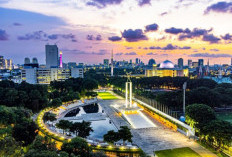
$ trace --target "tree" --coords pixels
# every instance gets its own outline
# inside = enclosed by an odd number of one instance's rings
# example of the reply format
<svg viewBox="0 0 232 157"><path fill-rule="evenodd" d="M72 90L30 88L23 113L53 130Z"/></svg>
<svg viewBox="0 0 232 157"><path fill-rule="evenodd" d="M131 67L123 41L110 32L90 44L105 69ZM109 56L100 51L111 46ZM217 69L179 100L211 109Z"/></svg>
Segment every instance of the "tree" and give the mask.
<svg viewBox="0 0 232 157"><path fill-rule="evenodd" d="M132 138L133 136L130 131L130 129L126 126L120 126L120 130L119 128L118 132L120 139L124 140L123 141L124 146L125 145L125 141L127 141L132 142Z"/></svg>
<svg viewBox="0 0 232 157"><path fill-rule="evenodd" d="M54 98L50 104L50 106L56 108L62 105L62 102L60 98L55 98L55 100Z"/></svg>
<svg viewBox="0 0 232 157"><path fill-rule="evenodd" d="M80 128L81 123L80 122L76 122L72 124L70 128L70 132L75 133L76 136L78 136L79 126Z"/></svg>
<svg viewBox="0 0 232 157"><path fill-rule="evenodd" d="M70 156L72 153L77 156L85 157L89 157L90 151L91 153L91 148L89 147L87 142L83 139L79 137L77 137L73 138L70 142L65 142L62 146L61 150L66 152L69 153Z"/></svg>
<svg viewBox="0 0 232 157"><path fill-rule="evenodd" d="M3 138L1 138L0 143L0 156L5 157L11 156L14 157L19 157L23 156L23 150L21 145L20 142L15 141L15 139L11 137L7 136Z"/></svg>
<svg viewBox="0 0 232 157"><path fill-rule="evenodd" d="M96 80L92 79L85 79L84 82L84 89L86 89L88 91L95 89L99 88L98 87L98 84Z"/></svg>
<svg viewBox="0 0 232 157"><path fill-rule="evenodd" d="M81 125L78 127L78 136L84 138L85 138L91 134L89 133L94 131L93 130L91 127L91 122L87 122L83 121L79 124Z"/></svg>
<svg viewBox="0 0 232 157"><path fill-rule="evenodd" d="M101 151L102 152L92 152L90 155L90 157L107 157L105 153Z"/></svg>
<svg viewBox="0 0 232 157"><path fill-rule="evenodd" d="M107 132L108 133L103 136L104 140L105 141L109 143L113 143L119 141L120 140L119 133L114 131L115 130L111 130Z"/></svg>
<svg viewBox="0 0 232 157"><path fill-rule="evenodd" d="M43 117L43 119L45 122L48 121L53 121L57 120L56 117L56 115L55 114L50 112L46 112Z"/></svg>
<svg viewBox="0 0 232 157"><path fill-rule="evenodd" d="M67 120L60 120L57 124L56 122L56 127L62 129L63 130L63 134L64 134L66 130L70 128L72 124L73 123Z"/></svg>
<svg viewBox="0 0 232 157"><path fill-rule="evenodd" d="M198 129L202 129L202 127L206 125L209 122L216 119L216 118L213 108L212 110L209 106L202 104L191 104L193 105L188 105L186 109L186 122L192 127L197 127Z"/></svg>
<svg viewBox="0 0 232 157"><path fill-rule="evenodd" d="M27 120L27 119L21 122L16 124L13 129L12 131L12 135L16 141L21 141L23 144L23 146L27 146L27 145L32 143L36 136L38 132L37 133L38 128L36 124L31 120Z"/></svg>
<svg viewBox="0 0 232 157"><path fill-rule="evenodd" d="M202 131L206 136L207 134L209 139L210 138L212 142L213 140L215 144L216 142L218 152L224 144L225 145L229 146L231 144L232 140L232 124L228 122L220 120L213 120L205 126L203 127Z"/></svg>

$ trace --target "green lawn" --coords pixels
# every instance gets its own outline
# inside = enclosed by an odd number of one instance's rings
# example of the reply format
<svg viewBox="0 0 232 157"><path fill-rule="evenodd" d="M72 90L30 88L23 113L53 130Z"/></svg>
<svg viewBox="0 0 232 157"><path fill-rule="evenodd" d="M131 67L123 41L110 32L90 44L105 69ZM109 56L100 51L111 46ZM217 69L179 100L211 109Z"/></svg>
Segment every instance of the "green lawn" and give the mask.
<svg viewBox="0 0 232 157"><path fill-rule="evenodd" d="M156 151L155 154L157 157L201 157L200 155L191 149L187 147L183 148L171 149L168 150Z"/></svg>
<svg viewBox="0 0 232 157"><path fill-rule="evenodd" d="M216 117L222 120L228 121L228 122L232 123L232 112L226 112L224 113L219 113L215 114L218 116Z"/></svg>
<svg viewBox="0 0 232 157"><path fill-rule="evenodd" d="M98 92L98 95L101 99L106 100L110 100L119 99L117 97L108 92Z"/></svg>

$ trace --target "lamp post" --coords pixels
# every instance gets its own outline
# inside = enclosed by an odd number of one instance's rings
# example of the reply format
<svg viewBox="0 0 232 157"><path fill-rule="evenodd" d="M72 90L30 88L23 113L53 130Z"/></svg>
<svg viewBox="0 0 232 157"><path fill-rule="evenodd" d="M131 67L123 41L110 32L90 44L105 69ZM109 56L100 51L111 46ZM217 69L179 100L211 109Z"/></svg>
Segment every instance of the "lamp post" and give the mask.
<svg viewBox="0 0 232 157"><path fill-rule="evenodd" d="M185 118L185 93L187 85L187 82L184 82L183 87L183 115Z"/></svg>

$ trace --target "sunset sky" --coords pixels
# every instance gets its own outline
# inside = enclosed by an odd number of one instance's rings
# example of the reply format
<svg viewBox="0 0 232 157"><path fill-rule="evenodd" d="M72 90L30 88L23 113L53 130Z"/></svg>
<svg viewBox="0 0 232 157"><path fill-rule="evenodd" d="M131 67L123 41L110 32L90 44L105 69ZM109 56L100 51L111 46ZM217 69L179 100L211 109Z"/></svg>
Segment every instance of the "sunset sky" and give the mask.
<svg viewBox="0 0 232 157"><path fill-rule="evenodd" d="M104 58L110 58L112 49L116 60L126 60L139 58L146 63L150 58L154 58L158 64L167 59L176 63L178 58L183 57L186 65L188 59L196 61L200 58L207 60L209 59L211 64L230 64L230 59L232 55L232 1L204 0L0 0L0 54L8 58L12 58L14 63L23 63L25 57L37 57L40 64L45 63L45 44L57 44L59 48L63 52L64 62L74 61L78 63L83 62L89 64L94 64L102 62Z"/></svg>

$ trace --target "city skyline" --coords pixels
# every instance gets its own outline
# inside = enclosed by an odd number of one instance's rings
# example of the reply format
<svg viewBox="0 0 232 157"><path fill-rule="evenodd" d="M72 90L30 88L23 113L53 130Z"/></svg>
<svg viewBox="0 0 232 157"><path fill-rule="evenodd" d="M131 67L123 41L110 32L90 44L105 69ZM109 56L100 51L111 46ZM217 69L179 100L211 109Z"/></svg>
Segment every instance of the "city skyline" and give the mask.
<svg viewBox="0 0 232 157"><path fill-rule="evenodd" d="M231 10L232 4L230 1L202 0L197 1L189 0L177 0L173 1L169 0L160 1L152 0L111 0L107 1L95 0L81 0L57 1L51 0L47 1L39 0L34 1L30 0L22 2L15 0L4 0L0 2L0 53L7 58L12 58L14 63L23 63L25 57L37 57L40 64L45 62L45 51L44 47L47 43L52 44L56 44L63 53L63 58L64 62L81 62L95 64L102 63L103 59L110 59L112 49L114 53L115 60L128 60L138 58L147 63L149 59L154 58L158 64L167 59L176 64L179 57L183 59L186 66L188 58L196 61L201 58L206 60L210 59L210 64L230 64L232 55L232 33L230 29L232 24L228 19L232 17Z"/></svg>

